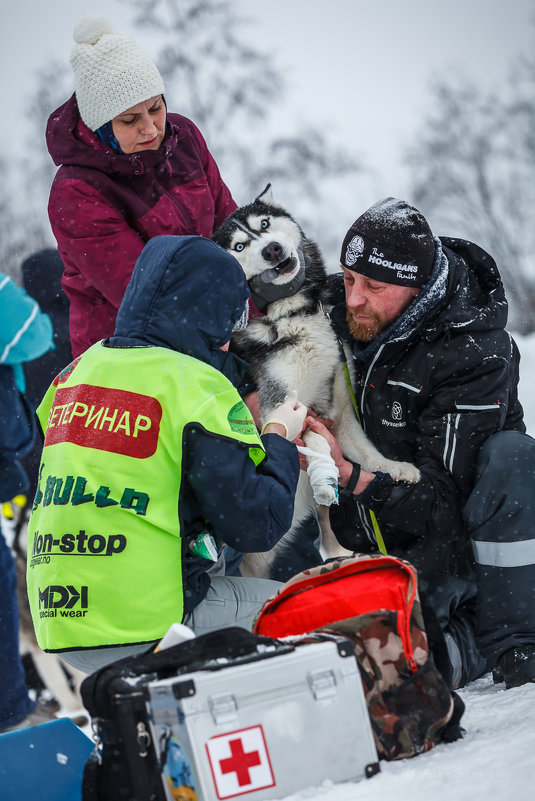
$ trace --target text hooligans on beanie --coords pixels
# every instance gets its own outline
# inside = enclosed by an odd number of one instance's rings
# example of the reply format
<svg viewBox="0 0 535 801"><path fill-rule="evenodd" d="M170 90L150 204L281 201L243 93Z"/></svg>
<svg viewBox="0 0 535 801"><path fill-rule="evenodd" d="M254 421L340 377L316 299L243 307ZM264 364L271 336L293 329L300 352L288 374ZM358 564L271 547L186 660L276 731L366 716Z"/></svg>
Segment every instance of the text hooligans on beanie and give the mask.
<svg viewBox="0 0 535 801"><path fill-rule="evenodd" d="M118 115L137 104L164 93L164 84L158 69L129 35L114 32L104 17L86 17L76 25L73 33L76 44L71 52L71 63L75 78L75 92L81 119L90 130L95 131Z"/></svg>
<svg viewBox="0 0 535 801"><path fill-rule="evenodd" d="M431 277L435 256L435 246L433 234L424 216L415 208L404 201L389 197L373 205L356 220L350 228L343 241L341 253L341 262L343 266L377 281L404 286L422 288Z"/></svg>

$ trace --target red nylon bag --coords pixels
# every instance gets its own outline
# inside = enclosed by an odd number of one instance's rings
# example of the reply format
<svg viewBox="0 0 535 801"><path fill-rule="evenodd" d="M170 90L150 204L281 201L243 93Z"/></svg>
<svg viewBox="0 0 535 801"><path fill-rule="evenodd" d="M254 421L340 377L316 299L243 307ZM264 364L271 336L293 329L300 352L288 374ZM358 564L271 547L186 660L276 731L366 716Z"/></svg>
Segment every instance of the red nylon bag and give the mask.
<svg viewBox="0 0 535 801"><path fill-rule="evenodd" d="M419 599L416 569L407 562L390 556L357 554L352 557L334 560L296 575L282 586L276 595L266 601L255 622L254 633L280 638L327 631L352 639L363 683L368 710L379 756L390 760L410 757L428 750L442 740L455 739L461 732L458 722L463 710L456 709L455 727L449 725L454 715L454 699L436 666L429 648Z"/></svg>

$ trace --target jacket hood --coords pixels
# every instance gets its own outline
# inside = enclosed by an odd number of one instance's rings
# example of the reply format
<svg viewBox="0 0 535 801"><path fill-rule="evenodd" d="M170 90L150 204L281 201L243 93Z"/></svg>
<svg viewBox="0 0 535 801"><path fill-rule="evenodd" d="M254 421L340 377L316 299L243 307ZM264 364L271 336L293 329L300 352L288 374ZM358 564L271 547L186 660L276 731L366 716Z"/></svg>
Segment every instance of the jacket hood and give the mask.
<svg viewBox="0 0 535 801"><path fill-rule="evenodd" d="M245 364L233 354L221 351L220 347L230 339L233 327L242 315L249 293L244 272L235 258L211 240L197 236L157 236L148 241L137 261L117 315L114 337L109 340L110 345L146 344L164 347L192 356L219 369L233 382L236 377L233 369Z"/></svg>
<svg viewBox="0 0 535 801"><path fill-rule="evenodd" d="M46 131L46 140L49 153L56 165L87 167L100 170L108 174L128 175L141 174L152 169L167 159L177 145L180 137L179 127L172 122L180 119L179 115L167 115L166 133L162 144L157 150L131 154L118 154L104 144L97 133L92 132L83 122L80 116L75 94L49 116Z"/></svg>
<svg viewBox="0 0 535 801"><path fill-rule="evenodd" d="M491 255L478 245L463 239L441 237L441 243L449 264L448 282L445 299L437 314L432 316L426 324L426 328L429 334L438 333L445 330L480 331L504 328L507 324L508 306L502 281L496 264Z"/></svg>

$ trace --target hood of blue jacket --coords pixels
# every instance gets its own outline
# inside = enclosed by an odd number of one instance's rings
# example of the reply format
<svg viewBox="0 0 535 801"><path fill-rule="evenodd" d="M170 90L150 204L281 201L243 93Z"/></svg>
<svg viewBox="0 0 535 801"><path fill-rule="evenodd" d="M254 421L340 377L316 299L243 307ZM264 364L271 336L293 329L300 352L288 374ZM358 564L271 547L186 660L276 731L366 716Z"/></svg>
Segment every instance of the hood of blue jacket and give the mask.
<svg viewBox="0 0 535 801"><path fill-rule="evenodd" d="M110 346L121 347L148 345L164 347L192 356L219 369L235 384L245 363L233 354L221 351L220 347L230 339L233 327L242 315L249 293L244 272L235 258L211 240L198 236L157 236L148 241L138 259L118 312L114 336L109 341Z"/></svg>

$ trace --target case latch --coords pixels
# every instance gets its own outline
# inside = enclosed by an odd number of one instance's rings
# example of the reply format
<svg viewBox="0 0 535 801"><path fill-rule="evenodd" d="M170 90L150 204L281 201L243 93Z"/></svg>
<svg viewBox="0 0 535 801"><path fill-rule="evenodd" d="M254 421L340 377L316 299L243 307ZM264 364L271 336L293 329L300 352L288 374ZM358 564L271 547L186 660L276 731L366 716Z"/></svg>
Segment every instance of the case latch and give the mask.
<svg viewBox="0 0 535 801"><path fill-rule="evenodd" d="M223 694L210 696L208 703L213 719L216 724L224 724L231 723L237 720L237 702L234 694Z"/></svg>
<svg viewBox="0 0 535 801"><path fill-rule="evenodd" d="M328 669L309 672L307 677L309 685L315 700L320 701L329 699L335 697L337 692L335 673L331 670Z"/></svg>

